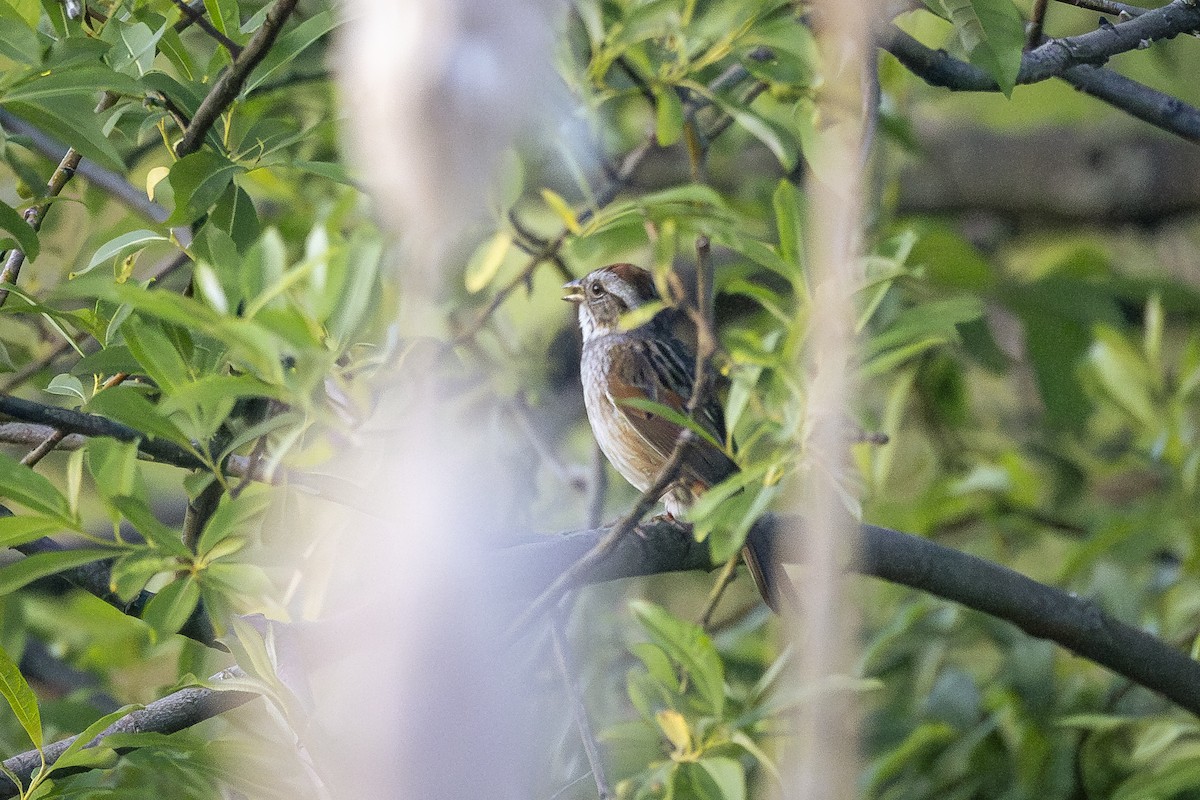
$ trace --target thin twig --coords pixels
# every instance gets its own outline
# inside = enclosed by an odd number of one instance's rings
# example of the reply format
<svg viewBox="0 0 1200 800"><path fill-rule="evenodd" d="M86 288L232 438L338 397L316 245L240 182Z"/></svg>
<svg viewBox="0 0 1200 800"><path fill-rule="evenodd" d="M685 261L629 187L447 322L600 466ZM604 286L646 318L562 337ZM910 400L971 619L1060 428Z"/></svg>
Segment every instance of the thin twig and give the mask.
<svg viewBox="0 0 1200 800"><path fill-rule="evenodd" d="M1034 4L1031 12L1031 19L1028 30L1025 51L1033 50L1041 41L1043 33L1045 16L1047 10L1048 0L1034 0Z"/></svg>
<svg viewBox="0 0 1200 800"><path fill-rule="evenodd" d="M703 628L707 630L711 624L713 615L725 591L734 579L736 567L741 557L739 553L729 558L723 566L715 581L707 599L705 607L697 623Z"/></svg>
<svg viewBox="0 0 1200 800"><path fill-rule="evenodd" d="M263 59L275 41L287 19L295 8L299 0L276 0L263 23L234 62L218 79L199 106L175 148L176 155L182 157L197 151L218 118L236 98L250 73Z"/></svg>
<svg viewBox="0 0 1200 800"><path fill-rule="evenodd" d="M225 48L234 59L240 57L243 48L220 31L206 18L201 10L196 10L184 0L173 0L174 4L179 8L185 17L189 18L192 22Z"/></svg>
<svg viewBox="0 0 1200 800"><path fill-rule="evenodd" d="M584 751L596 783L599 800L607 800L611 795L600 754L598 743L594 734L584 699L576 683L579 672L573 661L565 634L562 609L551 625L552 647L560 675L578 728Z"/></svg>
<svg viewBox="0 0 1200 800"><path fill-rule="evenodd" d="M1118 19L1132 18L1147 13L1149 9L1109 0L1057 0L1058 2L1101 13L1111 14Z"/></svg>
<svg viewBox="0 0 1200 800"><path fill-rule="evenodd" d="M50 433L32 450L21 459L21 464L28 467L33 467L56 447L67 435L66 430L56 429ZM109 378L97 391L102 391L117 385L129 377L129 373L119 372Z"/></svg>

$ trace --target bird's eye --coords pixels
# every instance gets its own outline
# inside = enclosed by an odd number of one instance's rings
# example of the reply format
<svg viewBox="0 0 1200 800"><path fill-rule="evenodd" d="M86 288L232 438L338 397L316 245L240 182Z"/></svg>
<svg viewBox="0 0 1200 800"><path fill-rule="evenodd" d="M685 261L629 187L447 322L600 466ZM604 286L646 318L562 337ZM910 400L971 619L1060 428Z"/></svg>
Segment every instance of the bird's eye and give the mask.
<svg viewBox="0 0 1200 800"><path fill-rule="evenodd" d="M604 293L604 288L602 284L599 280L596 280L591 283L590 288L593 295L600 295Z"/></svg>

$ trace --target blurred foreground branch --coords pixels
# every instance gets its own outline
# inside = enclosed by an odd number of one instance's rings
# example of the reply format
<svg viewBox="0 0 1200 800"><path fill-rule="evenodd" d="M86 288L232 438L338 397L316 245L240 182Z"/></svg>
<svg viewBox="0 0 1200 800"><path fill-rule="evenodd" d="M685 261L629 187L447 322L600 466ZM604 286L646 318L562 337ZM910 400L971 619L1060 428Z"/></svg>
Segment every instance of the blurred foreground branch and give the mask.
<svg viewBox="0 0 1200 800"><path fill-rule="evenodd" d="M255 699L258 695L249 691L221 690L203 687L193 687L180 690L125 715L106 728L83 748L91 748L102 744L104 738L116 734L151 733L171 734L183 730ZM43 754L46 766L52 765L79 737L73 736L46 746L43 752L32 750L7 759L3 763L6 774L0 776L0 799L19 795L19 789L8 775L14 775L27 785L35 771L41 767ZM233 668L213 677L213 682L245 676L239 668ZM56 774L62 776L96 768L100 764L90 763L85 766L69 767ZM129 748L116 748L118 753L127 752Z"/></svg>
<svg viewBox="0 0 1200 800"><path fill-rule="evenodd" d="M1200 664L1151 634L1121 623L1104 612L1095 602L1033 580L1006 567L906 533L867 524L861 526L861 561L851 567L860 573L918 589L1012 623L1031 636L1049 640L1150 690L1200 717ZM572 587L624 578L676 571L707 570L713 568L706 544L696 542L689 531L661 520L641 525L642 536L624 536L609 551L572 575ZM538 591L562 575L607 534L606 528L560 535L497 550L494 567L501 574L514 576L514 585ZM792 549L783 547L783 532L795 529L794 520L766 514L750 532L763 558L775 561Z"/></svg>

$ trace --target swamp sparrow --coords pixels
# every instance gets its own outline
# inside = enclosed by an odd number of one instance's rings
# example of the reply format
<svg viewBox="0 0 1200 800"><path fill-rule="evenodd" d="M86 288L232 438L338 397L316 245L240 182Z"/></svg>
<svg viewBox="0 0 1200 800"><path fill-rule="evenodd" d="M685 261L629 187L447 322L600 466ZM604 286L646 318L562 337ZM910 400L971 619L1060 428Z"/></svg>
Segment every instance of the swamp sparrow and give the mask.
<svg viewBox="0 0 1200 800"><path fill-rule="evenodd" d="M695 379L695 356L687 346L674 336L663 313L631 330L622 330L621 316L659 298L650 272L631 264L613 264L564 285L564 299L579 305L579 321L583 336L581 375L588 421L603 452L620 474L641 492L649 488L674 449L682 427L663 416L628 405L626 401L639 399L655 402L684 415ZM725 450L698 436L687 446L677 479L660 498L671 518L682 515L697 496L739 470ZM718 401L710 395L695 412L694 421L718 443L726 440L724 416ZM774 594L755 552L747 545L742 554L764 599L774 608Z"/></svg>

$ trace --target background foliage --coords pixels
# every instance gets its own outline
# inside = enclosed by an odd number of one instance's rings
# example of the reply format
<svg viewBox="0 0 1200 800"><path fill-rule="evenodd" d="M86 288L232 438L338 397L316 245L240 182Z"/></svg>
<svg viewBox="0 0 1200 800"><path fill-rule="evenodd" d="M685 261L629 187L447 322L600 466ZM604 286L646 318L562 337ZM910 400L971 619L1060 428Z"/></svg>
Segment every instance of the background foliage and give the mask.
<svg viewBox="0 0 1200 800"><path fill-rule="evenodd" d="M330 546L286 523L315 505L348 501L354 488L311 474L373 414L384 367L413 352L392 333L397 291L381 270L386 246L346 165L337 136L338 105L325 66L337 9L302 1L207 131L191 123L284 4L207 0L188 12L168 0L112 0L73 18L55 0L0 0L0 245L26 257L0 312L0 380L10 396L84 411L121 426L65 441L33 468L18 462L57 422L6 406L0 490L13 515L0 520L0 544L15 549L0 569L3 694L13 709L0 726L5 757L80 731L126 704L147 703L235 663L245 672L214 685L265 693L261 702L173 735L125 734L71 758L102 770L41 775L31 796L208 796L228 785L249 796L306 796L314 776L277 766L294 758L295 688L278 678L271 636L239 614L300 620L320 606L311 579ZM859 290L862 396L849 416L890 443L858 443L841 476L868 520L939 540L1088 597L1111 614L1188 650L1200 642L1197 557L1200 462L1200 309L1194 191L1166 212L1073 204L1093 186L1151 181L1150 196L1177 192L1170 174L1198 175L1188 148L1056 81L1017 87L1028 5L1004 0L936 1L897 18L903 29L986 70L1003 94L959 95L932 89L886 54L881 55L864 286ZM618 479L600 480L577 386L577 335L556 286L604 263L629 260L690 283L697 235L713 241L722 391L742 473L694 513L718 563L733 554L803 460L805 379L793 373L813 295L806 270L803 176L823 173L826 129L814 112L821 71L807 16L785 2L579 0L567 10L556 59L583 123L509 153L488 221L457 247L434 336L451 344L465 412L490 421L495 460L511 466L512 485L493 487L507 518L540 532L592 526L625 512L636 494ZM813 691L856 691L867 711L865 797L1192 797L1200 783L1200 726L1164 700L989 617L898 587L860 579L865 624L859 669L834 687L792 687L771 616L737 579L705 629L697 624L714 578L682 573L581 591L565 632L609 780L621 797L728 798L769 796L785 711ZM538 797L596 796L560 676L541 649L530 655L549 753ZM1194 42L1174 40L1116 58L1115 67L1185 101L1200 102ZM986 193L998 140L1003 164L1051 197L1045 204ZM1061 36L1095 29L1096 13L1054 6L1047 31ZM110 603L53 576L99 563ZM74 179L60 169L43 136L75 148L86 160ZM966 163L964 186L926 175L947 162ZM124 432L131 428L160 447L150 463ZM905 188L933 184L933 199ZM50 534L67 549L37 547Z"/></svg>

